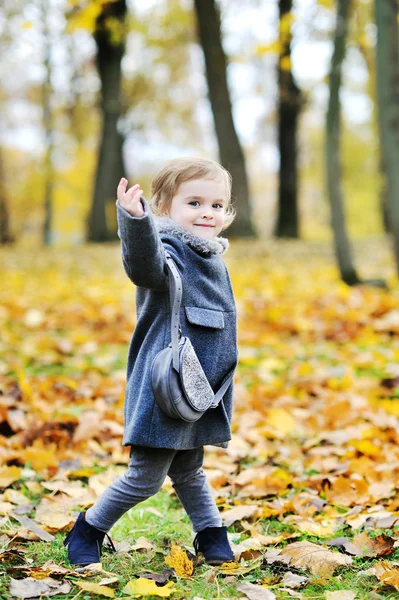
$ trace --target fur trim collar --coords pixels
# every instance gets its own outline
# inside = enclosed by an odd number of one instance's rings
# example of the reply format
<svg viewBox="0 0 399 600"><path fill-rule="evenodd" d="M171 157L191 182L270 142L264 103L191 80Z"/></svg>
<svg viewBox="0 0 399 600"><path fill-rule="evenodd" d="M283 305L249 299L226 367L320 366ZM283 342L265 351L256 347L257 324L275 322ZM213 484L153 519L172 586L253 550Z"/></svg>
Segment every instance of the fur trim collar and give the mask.
<svg viewBox="0 0 399 600"><path fill-rule="evenodd" d="M229 247L229 243L228 239L220 236L210 239L203 238L192 233L184 229L173 220L171 218L163 216L154 216L155 221L157 228L160 233L166 233L175 236L195 250L204 255L207 256L214 254L224 254Z"/></svg>

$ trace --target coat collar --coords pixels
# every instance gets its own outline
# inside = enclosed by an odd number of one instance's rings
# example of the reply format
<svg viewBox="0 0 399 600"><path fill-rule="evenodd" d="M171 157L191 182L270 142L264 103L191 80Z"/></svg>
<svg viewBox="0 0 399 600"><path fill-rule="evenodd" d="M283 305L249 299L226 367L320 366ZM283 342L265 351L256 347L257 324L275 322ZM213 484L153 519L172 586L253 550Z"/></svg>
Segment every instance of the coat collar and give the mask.
<svg viewBox="0 0 399 600"><path fill-rule="evenodd" d="M204 255L207 256L215 254L224 254L229 247L229 243L228 239L220 236L210 239L203 238L192 233L184 229L173 220L171 218L163 216L154 216L155 223L159 232L175 236L195 250Z"/></svg>

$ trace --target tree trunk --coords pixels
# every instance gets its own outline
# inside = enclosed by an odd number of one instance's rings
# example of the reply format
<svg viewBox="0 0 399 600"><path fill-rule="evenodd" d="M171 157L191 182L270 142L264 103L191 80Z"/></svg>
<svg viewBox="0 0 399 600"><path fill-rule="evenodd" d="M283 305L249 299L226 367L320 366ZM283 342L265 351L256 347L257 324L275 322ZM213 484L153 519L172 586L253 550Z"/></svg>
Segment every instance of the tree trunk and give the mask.
<svg viewBox="0 0 399 600"><path fill-rule="evenodd" d="M47 0L43 0L40 5L42 14L43 32L45 48L45 57L44 62L46 77L43 86L43 121L45 133L44 179L44 218L42 235L44 245L51 245L52 239L53 205L54 175L53 156L52 158L54 145L53 138L53 121L51 107L51 93L52 89L51 82L51 44L48 20L49 8Z"/></svg>
<svg viewBox="0 0 399 600"><path fill-rule="evenodd" d="M4 182L5 180L5 172L2 157L2 149L0 149L0 244L3 245L13 243L15 240L10 231L9 213L8 209L5 186Z"/></svg>
<svg viewBox="0 0 399 600"><path fill-rule="evenodd" d="M379 200L383 226L386 232L390 232L388 212L386 176L385 167L383 157L381 134L378 122L377 100L376 95L377 91L376 87L376 69L374 51L368 44L364 32L365 28L369 22L368 15L368 6L357 3L356 10L356 20L357 32L356 37L358 46L367 68L369 77L368 86L368 92L373 104L372 115L372 126L373 132L378 139L378 169L382 182L379 196Z"/></svg>
<svg viewBox="0 0 399 600"><path fill-rule="evenodd" d="M117 185L124 172L122 151L123 139L117 128L118 122L121 112L121 63L125 50L125 20L127 9L125 0L118 0L104 5L102 12L97 21L94 37L97 47L97 67L101 82L101 99L102 129L100 147L95 178L95 187L93 201L88 220L88 241L99 242L117 239L116 229L109 232L107 225L106 212L106 203L115 203ZM111 29L107 24L108 18L118 21L119 29L113 24ZM114 39L116 30L118 39Z"/></svg>
<svg viewBox="0 0 399 600"><path fill-rule="evenodd" d="M389 228L393 236L394 247L397 269L399 273L399 55L398 32L398 0L375 0L375 18L377 29L376 61L377 65L377 90L379 125L381 136L383 160L386 176Z"/></svg>
<svg viewBox="0 0 399 600"><path fill-rule="evenodd" d="M233 121L231 102L227 82L226 59L221 40L221 33L220 12L214 0L195 0L198 36L204 53L208 90L219 148L220 160L223 166L231 173L233 182L232 193L237 213L236 219L228 229L230 235L240 237L254 237L254 232L251 217L251 208L249 199L248 182L244 156Z"/></svg>
<svg viewBox="0 0 399 600"><path fill-rule="evenodd" d="M329 81L330 93L326 121L326 165L327 191L331 209L331 221L333 230L336 256L341 276L344 282L351 286L360 282L352 261L351 250L345 224L344 205L341 177L340 150L340 91L342 76L342 64L345 56L351 0L338 0L336 26L334 38L334 46Z"/></svg>
<svg viewBox="0 0 399 600"><path fill-rule="evenodd" d="M289 21L292 9L292 0L279 0L279 33L280 53L278 67L278 141L280 157L278 202L278 212L275 233L277 237L299 238L298 193L297 142L298 117L300 113L301 103L301 93L294 80L291 67L291 44L292 40L291 25Z"/></svg>

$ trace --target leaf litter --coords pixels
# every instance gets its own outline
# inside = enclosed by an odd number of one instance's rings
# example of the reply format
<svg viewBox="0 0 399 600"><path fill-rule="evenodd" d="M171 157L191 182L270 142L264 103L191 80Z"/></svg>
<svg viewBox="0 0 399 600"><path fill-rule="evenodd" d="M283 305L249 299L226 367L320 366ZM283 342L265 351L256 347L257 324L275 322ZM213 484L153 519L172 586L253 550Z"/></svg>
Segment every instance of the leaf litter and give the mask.
<svg viewBox="0 0 399 600"><path fill-rule="evenodd" d="M258 557L262 566L284 565L286 570L292 565L306 570L307 575L329 577L340 564L356 566L346 561L351 556L369 558L389 557L399 544L397 479L399 415L399 329L395 315L399 294L397 283L389 292L365 287L352 289L339 282L324 256L309 255L304 269L299 263L292 270L292 258L279 247L278 256L254 244L252 256L263 256L242 270L240 253L230 254L232 276L239 312L239 338L240 360L235 385L236 409L233 439L223 453L209 447L205 464L225 523L243 532L236 550L236 576L245 577ZM120 297L131 303L131 286L121 271L106 277L90 262L90 285L81 289L97 289L96 293L65 301L69 290L60 281L52 287L52 299L38 288L36 300L41 310L26 309L24 295L16 294L13 285L18 285L18 266L13 265L15 277L3 297L1 317L8 342L0 359L0 512L3 505L1 530L11 542L2 551L4 560L24 558L15 545L23 541L43 539L68 530L76 518L75 505L89 506L129 462L127 452L121 446L125 370L111 361L115 348L125 348L131 334L132 314L124 309ZM60 254L57 258L76 283L87 280L87 267ZM26 269L28 257L20 265L20 277L47 277L47 260ZM290 542L289 537L307 536L321 541L311 551L294 553L297 544L315 542ZM380 560L377 574L395 587L396 566ZM72 374L38 375L27 365L35 365L37 372L57 363ZM269 522L291 530L269 533ZM102 367L106 345L111 348L107 369ZM348 536L341 544L333 541L342 528ZM136 551L146 551L144 540L136 540ZM1 361L16 368L8 376ZM40 500L32 506L26 493L35 495ZM88 428L88 415L95 419L95 428ZM274 559L266 547L277 546ZM114 277L117 285L109 285L109 277ZM148 509L161 518L161 511Z"/></svg>

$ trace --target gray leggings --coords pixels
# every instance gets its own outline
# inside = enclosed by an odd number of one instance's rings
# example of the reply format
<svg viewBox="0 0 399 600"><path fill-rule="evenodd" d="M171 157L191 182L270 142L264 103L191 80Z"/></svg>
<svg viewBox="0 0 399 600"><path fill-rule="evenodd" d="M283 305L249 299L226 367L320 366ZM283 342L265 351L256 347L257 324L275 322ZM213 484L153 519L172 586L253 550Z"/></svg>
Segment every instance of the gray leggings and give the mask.
<svg viewBox="0 0 399 600"><path fill-rule="evenodd" d="M204 455L203 447L187 450L164 449L132 446L130 453L130 460L128 468L125 474L115 480L102 494L97 501L86 513L86 519L89 524L107 533L120 517L133 506L157 493L161 487L167 475L171 478L176 493L191 521L195 532L200 531L207 527L220 527L222 523L212 492L202 468Z"/></svg>

